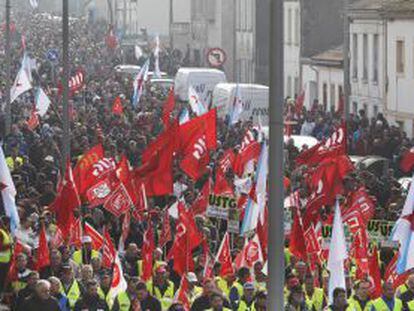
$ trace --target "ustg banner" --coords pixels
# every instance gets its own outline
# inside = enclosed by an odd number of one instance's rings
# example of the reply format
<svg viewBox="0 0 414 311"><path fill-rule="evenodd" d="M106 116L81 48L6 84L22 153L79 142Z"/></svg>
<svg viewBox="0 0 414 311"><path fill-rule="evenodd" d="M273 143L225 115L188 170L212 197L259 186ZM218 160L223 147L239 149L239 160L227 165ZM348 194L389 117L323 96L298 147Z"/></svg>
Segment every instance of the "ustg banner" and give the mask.
<svg viewBox="0 0 414 311"><path fill-rule="evenodd" d="M233 209L237 208L237 202L236 198L227 196L223 196L212 194L210 194L209 197L209 205L208 205L206 213L208 217L217 218L226 220L228 219L229 209Z"/></svg>

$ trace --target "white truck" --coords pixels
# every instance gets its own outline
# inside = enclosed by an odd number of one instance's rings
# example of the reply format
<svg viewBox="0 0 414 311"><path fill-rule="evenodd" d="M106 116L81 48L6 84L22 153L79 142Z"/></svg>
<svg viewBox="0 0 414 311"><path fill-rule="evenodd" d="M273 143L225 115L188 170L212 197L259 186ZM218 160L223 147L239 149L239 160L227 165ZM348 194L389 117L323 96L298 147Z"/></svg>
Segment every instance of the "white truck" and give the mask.
<svg viewBox="0 0 414 311"><path fill-rule="evenodd" d="M217 69L205 68L180 68L177 73L175 77L174 88L175 86L175 96L179 98L182 101L189 101L189 88L192 86L197 93L200 99L204 105L210 105L214 88L218 83L226 82L226 77L224 72Z"/></svg>
<svg viewBox="0 0 414 311"><path fill-rule="evenodd" d="M217 108L217 116L220 118L225 118L227 114L229 114L235 100L237 86L239 89L239 95L243 108L240 118L242 120L249 120L252 116L254 124L259 125L259 122L264 126L268 125L269 97L269 89L267 86L256 84L218 83L213 92L213 107Z"/></svg>

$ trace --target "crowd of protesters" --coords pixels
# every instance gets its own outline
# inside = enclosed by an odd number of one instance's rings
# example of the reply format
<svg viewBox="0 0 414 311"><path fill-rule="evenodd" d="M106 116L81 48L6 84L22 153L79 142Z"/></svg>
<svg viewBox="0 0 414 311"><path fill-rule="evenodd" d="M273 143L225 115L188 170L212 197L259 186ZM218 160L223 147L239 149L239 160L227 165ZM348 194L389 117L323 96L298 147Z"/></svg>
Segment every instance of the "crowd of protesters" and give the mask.
<svg viewBox="0 0 414 311"><path fill-rule="evenodd" d="M35 95L32 90L20 96L12 105L12 124L10 133L3 136L3 150L17 191L16 202L21 223L12 238L10 234L10 219L1 217L0 230L0 291L3 304L14 310L182 310L189 307L193 310L266 310L267 295L265 262L258 261L251 267L237 267L233 274L221 275L221 262L215 262L210 276L206 276L207 259L200 247L193 251L196 266L184 275L188 283L185 292L189 305L178 296L183 281L166 255L177 235L175 217L165 216L168 208L180 197L190 207L208 178L195 182L174 166L174 196L147 198L151 215L140 220L132 218L124 249L120 254L123 271L128 287L111 302L107 300L115 275L114 270L102 267L102 252L93 248L91 236L83 235L80 239L80 245L52 245L56 231L55 215L50 207L55 201L62 160L63 134L61 99L58 88L62 65L59 59L55 64L45 57L49 49L61 50L61 18L46 14L14 12L12 33L13 77L8 77L4 62L0 62L1 102L4 103L5 79L13 79L20 66L24 51L38 63L33 73L33 84L45 90L53 103L36 128L30 129L27 122L31 116ZM119 47L109 48L106 43L109 27L103 23L91 24L81 18L70 20L70 60L72 74L80 67L85 72L86 80L84 87L70 97L71 117L71 161L74 166L82 155L99 143L103 145L106 157L118 162L124 154L133 168L142 164L142 154L150 142L165 130L161 120L166 94L148 84L137 109L131 105L132 78L116 74L113 69L127 59ZM383 282L381 299L370 299L370 280L356 281L351 273L347 274L348 289L335 289L332 307L328 304L326 270L322 268L311 271L305 262L290 254L287 241L286 255L286 310L322 310L328 306L331 310L414 310L414 274L406 278L406 282L395 290L394 284ZM347 122L349 153L357 155L378 155L390 160L390 168L380 177L362 168L347 176L347 184L351 189L362 183L376 202L375 218L394 221L398 218L405 199L404 191L396 179L402 175L398 165L401 155L412 143L398 127L389 124L381 114L370 121L362 109ZM291 129L293 134L313 136L320 140L327 138L340 123L340 115L328 112L316 103L312 109L295 114L292 105L287 101L286 117L296 122ZM241 122L231 127L223 120L217 120L217 149L210 157L209 174L214 172L224 152L230 148L238 149L247 130L251 130L256 140L259 136L251 122ZM122 234L122 222L100 206L92 209L85 202L75 213L99 232L108 231L116 246ZM155 247L152 276L149 281L142 281L142 270L144 234L149 226L153 226L157 242L165 225L170 227L173 238L162 247ZM211 254L216 255L227 227L225 222L198 214L195 221ZM291 183L286 187L287 195L304 188L302 168L296 168L295 160L302 150L289 141L286 145L286 175ZM42 269L35 270L41 227L46 228L50 254L50 264ZM166 47L160 59L161 70L173 75L179 66L189 64L186 54L170 57ZM381 275L396 252L392 247L380 247ZM231 257L235 260L243 249L244 239L234 234L231 246ZM123 109L122 115L113 114L111 108L116 98L120 98ZM186 104L176 101L172 116L176 117ZM18 242L22 248L17 256L13 256ZM143 47L144 53L151 53L151 46ZM235 178L231 172L226 177L230 182ZM2 35L1 50L5 43ZM137 63L142 64L142 60L131 60Z"/></svg>

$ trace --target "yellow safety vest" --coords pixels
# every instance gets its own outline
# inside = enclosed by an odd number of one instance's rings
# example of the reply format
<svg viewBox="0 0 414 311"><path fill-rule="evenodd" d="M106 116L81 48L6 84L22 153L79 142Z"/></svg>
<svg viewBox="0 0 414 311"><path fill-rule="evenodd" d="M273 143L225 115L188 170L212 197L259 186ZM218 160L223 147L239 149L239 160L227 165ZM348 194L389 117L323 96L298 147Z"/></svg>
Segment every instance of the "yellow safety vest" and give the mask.
<svg viewBox="0 0 414 311"><path fill-rule="evenodd" d="M237 281L237 282L234 283L233 288L234 286L237 290L239 297L240 299L243 295L243 285L241 283Z"/></svg>
<svg viewBox="0 0 414 311"><path fill-rule="evenodd" d="M80 288L78 282L75 280L74 279L72 284L67 292L64 289L64 293L68 299L70 308L73 309L77 301L80 298L81 294Z"/></svg>
<svg viewBox="0 0 414 311"><path fill-rule="evenodd" d="M408 289L408 288L407 284L404 284L400 285L397 289L397 296L400 296L405 293Z"/></svg>
<svg viewBox="0 0 414 311"><path fill-rule="evenodd" d="M409 302L408 301L407 305L409 309L410 310L414 310L414 300L413 300Z"/></svg>
<svg viewBox="0 0 414 311"><path fill-rule="evenodd" d="M389 310L388 306L382 298L379 298L373 301L373 306L375 309L375 311L402 311L403 305L401 300L397 298L395 299L394 306L393 310Z"/></svg>
<svg viewBox="0 0 414 311"><path fill-rule="evenodd" d="M215 283L216 281L217 286L223 293L228 299L229 297L230 291L230 287L228 285L227 281L223 278L219 276L215 278Z"/></svg>
<svg viewBox="0 0 414 311"><path fill-rule="evenodd" d="M252 303L250 307L249 308L247 304L244 300L240 300L239 305L237 311L255 311L256 309L253 301L253 303Z"/></svg>
<svg viewBox="0 0 414 311"><path fill-rule="evenodd" d="M121 292L117 297L119 308L120 311L130 311L131 301L127 293L128 292Z"/></svg>
<svg viewBox="0 0 414 311"><path fill-rule="evenodd" d="M12 239L9 233L3 229L0 229L0 232L3 237L3 245L5 246L9 246L9 249L7 249L3 251L0 252L0 263L9 263L11 259L12 251L11 245L12 243Z"/></svg>
<svg viewBox="0 0 414 311"><path fill-rule="evenodd" d="M315 288L314 293L313 291L312 297L308 297L308 295L306 295L306 302L309 309L311 309L314 307L316 311L320 311L323 310L324 294L324 293L323 289L319 288Z"/></svg>
<svg viewBox="0 0 414 311"><path fill-rule="evenodd" d="M150 294L154 296L159 300L160 300L162 307L163 310L168 310L168 308L172 305L174 298L175 291L174 290L174 285L175 284L170 281L168 281L168 286L166 290L162 296L160 289L156 286L155 286L151 280L147 284L147 288Z"/></svg>
<svg viewBox="0 0 414 311"><path fill-rule="evenodd" d="M224 307L223 307L222 311L233 311L231 309ZM211 307L210 309L206 309L206 311L213 311L213 310Z"/></svg>
<svg viewBox="0 0 414 311"><path fill-rule="evenodd" d="M358 301L353 297L352 296L349 300L348 298L348 303L351 308L353 308L354 311L371 311L372 301L368 301L364 309L362 309Z"/></svg>
<svg viewBox="0 0 414 311"><path fill-rule="evenodd" d="M82 259L83 261L82 254L82 249L75 251L72 256L72 258L75 263L79 265L81 265L83 264ZM98 251L92 250L91 253L91 259L94 258L98 258L100 255Z"/></svg>

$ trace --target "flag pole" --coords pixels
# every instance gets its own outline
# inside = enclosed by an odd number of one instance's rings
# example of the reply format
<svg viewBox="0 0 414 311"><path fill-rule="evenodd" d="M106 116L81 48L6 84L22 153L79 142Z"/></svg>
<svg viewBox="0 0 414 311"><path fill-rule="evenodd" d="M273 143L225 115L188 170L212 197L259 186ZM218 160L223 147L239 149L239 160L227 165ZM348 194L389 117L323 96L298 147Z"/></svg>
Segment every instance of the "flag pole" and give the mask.
<svg viewBox="0 0 414 311"><path fill-rule="evenodd" d="M70 135L69 112L69 106L68 102L69 92L69 88L68 84L69 80L69 28L68 5L68 0L63 0L62 7L62 22L63 58L63 75L62 79L63 93L62 99L63 109L63 128L62 165L62 174L65 174L66 164L68 159L70 159Z"/></svg>
<svg viewBox="0 0 414 311"><path fill-rule="evenodd" d="M11 96L10 98L11 86L10 80L11 76L11 62L10 39L10 12L11 8L10 4L10 0L6 0L5 8L6 12L6 17L5 48L5 58L6 68L5 95L6 99L5 114L5 134L10 133L11 127Z"/></svg>
<svg viewBox="0 0 414 311"><path fill-rule="evenodd" d="M283 141L284 137L283 130L283 107L284 103L283 84L284 69L283 48L283 0L270 0L270 49L269 53L270 77L269 128L270 132L269 153L269 223L268 234L269 238L268 247L268 275L269 277L267 286L268 296L268 310L284 310L284 222L283 197L284 199L283 186Z"/></svg>

